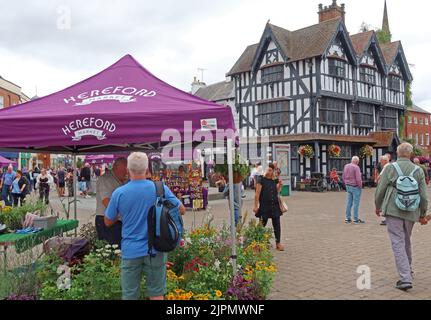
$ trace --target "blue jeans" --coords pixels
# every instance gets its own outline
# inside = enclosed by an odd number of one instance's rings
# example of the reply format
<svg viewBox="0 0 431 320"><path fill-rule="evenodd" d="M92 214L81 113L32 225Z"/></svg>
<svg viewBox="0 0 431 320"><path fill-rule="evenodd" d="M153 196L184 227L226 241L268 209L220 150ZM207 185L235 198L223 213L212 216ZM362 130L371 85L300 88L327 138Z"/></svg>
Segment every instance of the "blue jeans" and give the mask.
<svg viewBox="0 0 431 320"><path fill-rule="evenodd" d="M242 199L239 195L239 191L241 190L242 183L238 184L234 184L234 210L235 222L235 226L237 226L239 222L241 222L242 217L239 214L240 206L242 209L243 202L242 204ZM228 183L225 187L224 192L225 198L226 196L229 200L229 185ZM230 205L230 200L229 202L229 207ZM241 194L242 196L242 191Z"/></svg>
<svg viewBox="0 0 431 320"><path fill-rule="evenodd" d="M2 198L4 201L6 206L12 206L13 201L12 196L10 190L11 185L3 185L2 191L1 192Z"/></svg>
<svg viewBox="0 0 431 320"><path fill-rule="evenodd" d="M359 207L361 196L362 190L360 187L356 187L346 186L346 190L348 195L347 200L346 216L346 220L351 220L351 211L353 205L354 222L359 220Z"/></svg>

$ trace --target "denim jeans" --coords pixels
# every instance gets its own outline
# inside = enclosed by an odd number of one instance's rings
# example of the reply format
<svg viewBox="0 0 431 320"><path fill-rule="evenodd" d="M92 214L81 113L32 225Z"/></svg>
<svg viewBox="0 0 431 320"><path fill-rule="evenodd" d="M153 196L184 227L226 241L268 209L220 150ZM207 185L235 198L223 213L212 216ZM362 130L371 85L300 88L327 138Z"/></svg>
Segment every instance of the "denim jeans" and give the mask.
<svg viewBox="0 0 431 320"><path fill-rule="evenodd" d="M241 209L243 205L242 196L242 191L240 197L240 192L242 184L243 183L238 183L240 184L234 184L234 189L233 187L234 193L234 211L235 221L235 225L236 227L240 221L241 223L242 216L239 215L240 207ZM229 200L229 185L228 183L225 187L224 192L224 196L228 198ZM229 207L230 205L230 200L229 202Z"/></svg>
<svg viewBox="0 0 431 320"><path fill-rule="evenodd" d="M12 193L11 195L10 187L11 187L10 185L6 185L4 184L1 192L2 198L4 201L6 206L12 206L13 202Z"/></svg>
<svg viewBox="0 0 431 320"><path fill-rule="evenodd" d="M359 208L362 190L360 187L356 187L346 186L347 196L348 194L347 200L346 217L345 215L346 220L351 220L351 215L352 205L353 207L354 221L358 221L359 219Z"/></svg>

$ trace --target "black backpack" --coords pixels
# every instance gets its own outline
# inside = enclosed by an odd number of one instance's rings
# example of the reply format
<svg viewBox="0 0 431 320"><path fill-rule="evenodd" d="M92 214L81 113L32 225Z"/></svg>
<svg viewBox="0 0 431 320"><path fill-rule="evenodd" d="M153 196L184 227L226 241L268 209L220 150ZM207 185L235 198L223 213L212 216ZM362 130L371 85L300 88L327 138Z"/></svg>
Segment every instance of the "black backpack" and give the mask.
<svg viewBox="0 0 431 320"><path fill-rule="evenodd" d="M177 247L181 239L183 231L183 221L178 207L173 204L169 201L165 199L164 188L164 184L161 182L154 182L157 196L154 206L150 208L148 215L148 254L154 255L153 248L159 252L171 252Z"/></svg>

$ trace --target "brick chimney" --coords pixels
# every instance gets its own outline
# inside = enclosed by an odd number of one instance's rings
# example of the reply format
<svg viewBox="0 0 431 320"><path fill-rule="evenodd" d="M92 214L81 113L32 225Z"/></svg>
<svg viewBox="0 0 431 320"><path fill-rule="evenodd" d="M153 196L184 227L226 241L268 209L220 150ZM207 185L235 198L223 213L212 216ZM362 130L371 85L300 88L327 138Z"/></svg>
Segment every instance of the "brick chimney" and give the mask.
<svg viewBox="0 0 431 320"><path fill-rule="evenodd" d="M195 76L194 79L191 85L191 94L193 94L193 95L201 88L206 87L206 83L199 81Z"/></svg>
<svg viewBox="0 0 431 320"><path fill-rule="evenodd" d="M340 7L337 3L337 0L333 0L331 5L323 7L323 5L319 3L319 10L318 15L319 13L319 23L329 20L341 17L345 22L345 4L341 4Z"/></svg>

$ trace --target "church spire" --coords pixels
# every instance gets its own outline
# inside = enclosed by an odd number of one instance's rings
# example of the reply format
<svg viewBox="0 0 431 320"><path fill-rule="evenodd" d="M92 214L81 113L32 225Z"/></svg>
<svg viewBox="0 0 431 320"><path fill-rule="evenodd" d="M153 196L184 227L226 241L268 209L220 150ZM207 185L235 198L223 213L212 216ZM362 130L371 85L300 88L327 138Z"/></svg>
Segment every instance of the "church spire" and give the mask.
<svg viewBox="0 0 431 320"><path fill-rule="evenodd" d="M389 20L388 16L387 5L386 0L385 1L384 8L384 12L382 28L383 31L388 34L391 34L389 24Z"/></svg>

